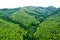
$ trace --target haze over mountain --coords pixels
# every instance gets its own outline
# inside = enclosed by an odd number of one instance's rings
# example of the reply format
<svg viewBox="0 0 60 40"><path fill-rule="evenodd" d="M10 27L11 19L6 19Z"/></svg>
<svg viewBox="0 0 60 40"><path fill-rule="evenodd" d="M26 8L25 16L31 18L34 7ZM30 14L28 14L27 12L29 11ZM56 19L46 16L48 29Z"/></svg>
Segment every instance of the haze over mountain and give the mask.
<svg viewBox="0 0 60 40"><path fill-rule="evenodd" d="M30 6L27 6L23 7L9 9L7 8L3 9L0 9L0 40L60 40L60 8L52 7L54 6L44 7L40 7Z"/></svg>

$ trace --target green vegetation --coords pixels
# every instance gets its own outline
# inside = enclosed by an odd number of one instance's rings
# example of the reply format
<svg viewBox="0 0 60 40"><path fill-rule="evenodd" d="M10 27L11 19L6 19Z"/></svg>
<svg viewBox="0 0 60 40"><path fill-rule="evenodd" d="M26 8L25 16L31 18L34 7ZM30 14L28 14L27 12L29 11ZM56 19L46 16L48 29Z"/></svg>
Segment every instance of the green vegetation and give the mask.
<svg viewBox="0 0 60 40"><path fill-rule="evenodd" d="M46 21L44 21L41 25L41 27L38 27L37 30L34 35L35 36L37 40L60 40L60 30L59 32L60 28L60 18L59 20L60 16L60 12L57 13L57 14L46 19Z"/></svg>
<svg viewBox="0 0 60 40"><path fill-rule="evenodd" d="M0 19L0 40L23 40L23 36L27 33L24 29L20 28L20 26L18 24L10 23L4 20Z"/></svg>
<svg viewBox="0 0 60 40"><path fill-rule="evenodd" d="M49 7L44 7L46 8L42 7L38 7L29 6L20 8L8 9L0 9L0 40L60 40L60 8L56 8L51 6Z"/></svg>

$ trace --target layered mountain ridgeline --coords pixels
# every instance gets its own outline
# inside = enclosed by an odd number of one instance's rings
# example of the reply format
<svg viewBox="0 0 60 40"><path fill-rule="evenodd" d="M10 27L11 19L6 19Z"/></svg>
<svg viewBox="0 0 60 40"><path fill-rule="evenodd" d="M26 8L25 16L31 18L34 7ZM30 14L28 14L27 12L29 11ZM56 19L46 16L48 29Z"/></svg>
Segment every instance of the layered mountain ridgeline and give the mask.
<svg viewBox="0 0 60 40"><path fill-rule="evenodd" d="M60 8L56 8L51 6L49 7L35 7L31 6L27 6L25 7L18 8L12 9L0 9L0 32L1 30L0 34L1 32L0 36L0 40L60 40L60 30L59 32L60 28L60 18L59 20L60 16Z"/></svg>

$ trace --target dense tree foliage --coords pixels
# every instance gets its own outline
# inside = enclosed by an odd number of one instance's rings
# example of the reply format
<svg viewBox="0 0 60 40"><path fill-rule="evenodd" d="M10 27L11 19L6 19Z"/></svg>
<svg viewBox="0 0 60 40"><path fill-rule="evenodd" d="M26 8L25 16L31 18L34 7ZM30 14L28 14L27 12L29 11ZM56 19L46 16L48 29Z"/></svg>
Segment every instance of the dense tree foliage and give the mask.
<svg viewBox="0 0 60 40"><path fill-rule="evenodd" d="M51 6L49 7L35 7L31 6L27 6L25 7L20 8L6 9L0 9L0 40L60 40L60 30L59 32L60 28L60 8L56 8Z"/></svg>
<svg viewBox="0 0 60 40"><path fill-rule="evenodd" d="M0 40L23 40L23 36L27 33L24 29L20 28L20 26L18 24L10 23L4 20L0 19Z"/></svg>
<svg viewBox="0 0 60 40"><path fill-rule="evenodd" d="M46 21L44 21L41 25L41 27L38 27L37 30L34 35L35 36L37 40L60 40L60 30L59 32L60 28L60 18L59 20L60 16L60 12L57 13L57 14L46 19Z"/></svg>

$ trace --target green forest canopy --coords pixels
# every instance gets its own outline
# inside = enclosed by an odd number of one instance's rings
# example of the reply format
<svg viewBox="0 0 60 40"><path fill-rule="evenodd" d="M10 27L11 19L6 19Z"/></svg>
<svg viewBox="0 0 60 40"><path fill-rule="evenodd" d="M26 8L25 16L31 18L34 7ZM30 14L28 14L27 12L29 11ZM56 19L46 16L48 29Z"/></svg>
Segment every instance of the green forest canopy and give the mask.
<svg viewBox="0 0 60 40"><path fill-rule="evenodd" d="M43 8L45 7L38 7L29 6L20 8L8 9L0 9L0 40L60 40L60 30L59 32L60 28L60 8L56 8L51 6L49 7Z"/></svg>

